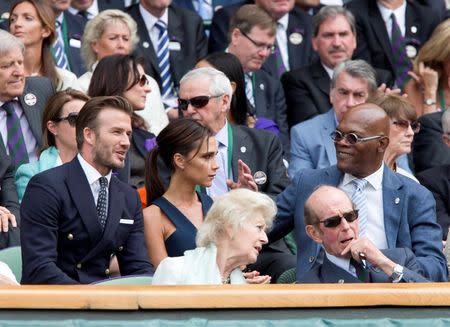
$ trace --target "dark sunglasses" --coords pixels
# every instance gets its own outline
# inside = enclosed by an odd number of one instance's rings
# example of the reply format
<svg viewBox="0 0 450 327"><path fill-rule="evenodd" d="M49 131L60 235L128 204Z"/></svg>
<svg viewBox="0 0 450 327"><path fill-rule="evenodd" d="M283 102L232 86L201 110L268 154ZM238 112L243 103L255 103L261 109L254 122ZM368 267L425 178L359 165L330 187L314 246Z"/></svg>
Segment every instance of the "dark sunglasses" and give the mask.
<svg viewBox="0 0 450 327"><path fill-rule="evenodd" d="M321 221L314 223L314 225L323 223L322 224L327 228L334 228L338 226L341 222L342 219L344 219L348 222L352 222L356 220L358 217L358 210L353 210L348 212L347 212L340 215L332 216L334 217L327 218Z"/></svg>
<svg viewBox="0 0 450 327"><path fill-rule="evenodd" d="M70 126L75 127L77 118L78 116L78 112L71 112L73 113L69 113L66 117L59 117L52 120L57 123L62 121L67 120Z"/></svg>
<svg viewBox="0 0 450 327"><path fill-rule="evenodd" d="M330 134L330 136L333 140L334 142L338 142L344 139L348 143L352 145L353 145L360 142L365 142L378 139L385 137L386 136L381 135L365 137L361 137L354 133L343 133L338 130L336 130Z"/></svg>
<svg viewBox="0 0 450 327"><path fill-rule="evenodd" d="M205 107L208 104L210 99L215 98L221 97L223 94L219 94L221 95L209 96L200 96L194 97L190 99L183 99L179 98L178 101L178 108L184 111L188 109L189 104L198 109Z"/></svg>
<svg viewBox="0 0 450 327"><path fill-rule="evenodd" d="M419 132L421 127L420 122L416 121L410 122L406 120L396 120L398 121L393 121L393 124L405 130L408 129L409 126L411 126L411 128L414 133L418 133Z"/></svg>
<svg viewBox="0 0 450 327"><path fill-rule="evenodd" d="M149 84L149 82L146 75L144 74L142 75L141 76L138 81L139 86L143 87L144 86Z"/></svg>

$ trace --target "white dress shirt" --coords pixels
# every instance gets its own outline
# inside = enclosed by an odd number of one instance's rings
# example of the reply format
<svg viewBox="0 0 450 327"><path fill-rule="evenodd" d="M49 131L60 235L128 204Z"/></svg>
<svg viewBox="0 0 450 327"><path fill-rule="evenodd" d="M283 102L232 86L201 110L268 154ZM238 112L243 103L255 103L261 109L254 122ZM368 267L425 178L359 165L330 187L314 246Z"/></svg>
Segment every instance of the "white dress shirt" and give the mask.
<svg viewBox="0 0 450 327"><path fill-rule="evenodd" d="M158 48L159 30L155 25L158 20L159 20L163 21L166 25L168 28L168 10L166 9L163 15L159 18L154 16L149 12L140 4L139 6L139 10L141 15L143 19L148 33L154 49L156 54Z"/></svg>
<svg viewBox="0 0 450 327"><path fill-rule="evenodd" d="M90 20L99 14L98 0L93 0L93 1L90 7L85 10L85 11L87 15L86 19ZM76 15L79 13L79 10L75 8L71 7L68 8L70 9L68 9L71 14Z"/></svg>
<svg viewBox="0 0 450 327"><path fill-rule="evenodd" d="M402 36L405 36L405 32L406 28L405 26L406 6L406 1L404 1L404 3L398 8L394 10L389 9L383 6L378 2L377 3L378 9L379 9L387 30L388 35L391 40L392 24L391 14L394 13L397 23L399 26Z"/></svg>

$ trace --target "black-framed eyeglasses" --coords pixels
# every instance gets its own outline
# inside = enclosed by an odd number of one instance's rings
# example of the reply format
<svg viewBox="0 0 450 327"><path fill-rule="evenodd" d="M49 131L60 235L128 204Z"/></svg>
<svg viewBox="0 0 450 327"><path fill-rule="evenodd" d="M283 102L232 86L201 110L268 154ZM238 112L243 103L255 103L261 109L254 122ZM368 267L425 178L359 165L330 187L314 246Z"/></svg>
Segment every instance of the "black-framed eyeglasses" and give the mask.
<svg viewBox="0 0 450 327"><path fill-rule="evenodd" d="M344 219L348 222L352 222L358 219L358 210L353 210L339 215L333 216L317 222L312 224L314 225L321 224L321 223L327 228L334 228L340 225L342 219Z"/></svg>
<svg viewBox="0 0 450 327"><path fill-rule="evenodd" d="M410 122L408 120L404 120L398 119L400 120L393 121L393 124L405 130L407 130L411 125L411 128L414 133L418 133L419 132L421 127L420 122L416 121Z"/></svg>
<svg viewBox="0 0 450 327"><path fill-rule="evenodd" d="M184 111L188 109L189 104L198 109L205 107L209 102L211 100L209 99L221 97L224 94L219 94L221 95L205 96L197 96L190 99L185 99L179 98L178 101L178 108Z"/></svg>
<svg viewBox="0 0 450 327"><path fill-rule="evenodd" d="M244 32L241 30L239 30L243 36L247 38L253 45L259 49L266 50L270 52L268 53L273 53L275 49L275 45L270 45L258 42L254 40Z"/></svg>
<svg viewBox="0 0 450 327"><path fill-rule="evenodd" d="M149 84L149 82L146 75L144 74L142 75L141 76L138 81L139 86L143 87L144 86Z"/></svg>
<svg viewBox="0 0 450 327"><path fill-rule="evenodd" d="M77 118L78 116L78 112L71 112L73 113L69 113L67 116L63 117L59 117L52 120L57 123L62 121L67 120L70 126L75 127Z"/></svg>
<svg viewBox="0 0 450 327"><path fill-rule="evenodd" d="M353 145L360 142L365 142L378 139L385 137L386 136L381 135L365 137L361 137L354 133L343 133L338 130L336 130L330 134L330 136L333 140L334 142L338 142L344 139L348 143L352 145Z"/></svg>

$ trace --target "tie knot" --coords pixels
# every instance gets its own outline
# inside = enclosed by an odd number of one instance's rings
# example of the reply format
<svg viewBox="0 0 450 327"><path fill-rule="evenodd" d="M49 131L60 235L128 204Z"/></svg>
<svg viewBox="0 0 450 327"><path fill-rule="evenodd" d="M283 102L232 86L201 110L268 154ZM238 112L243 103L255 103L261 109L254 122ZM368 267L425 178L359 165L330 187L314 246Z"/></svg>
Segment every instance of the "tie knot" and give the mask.
<svg viewBox="0 0 450 327"><path fill-rule="evenodd" d="M106 177L103 176L99 178L100 187L103 188L107 188L108 184L108 181Z"/></svg>
<svg viewBox="0 0 450 327"><path fill-rule="evenodd" d="M363 179L355 179L351 182L354 184L356 189L359 190L363 190L367 184L368 182L367 180Z"/></svg>
<svg viewBox="0 0 450 327"><path fill-rule="evenodd" d="M155 23L155 27L161 32L164 32L167 28L166 23L164 21L160 20L159 20Z"/></svg>
<svg viewBox="0 0 450 327"><path fill-rule="evenodd" d="M14 113L14 108L13 101L7 101L9 102L5 102L2 106L3 110L4 109L8 116L12 115L13 111Z"/></svg>

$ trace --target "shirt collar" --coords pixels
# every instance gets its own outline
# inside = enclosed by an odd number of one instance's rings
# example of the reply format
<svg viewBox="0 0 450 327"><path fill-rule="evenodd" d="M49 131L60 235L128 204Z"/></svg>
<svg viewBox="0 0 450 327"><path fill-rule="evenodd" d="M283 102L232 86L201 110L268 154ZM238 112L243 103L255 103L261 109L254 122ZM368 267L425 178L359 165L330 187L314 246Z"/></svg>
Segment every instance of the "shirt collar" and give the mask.
<svg viewBox="0 0 450 327"><path fill-rule="evenodd" d="M218 142L226 147L228 147L228 122L226 121L224 126L219 131L215 136L215 137L217 141Z"/></svg>
<svg viewBox="0 0 450 327"><path fill-rule="evenodd" d="M285 31L287 30L289 19L289 13L286 13L286 14L279 19L278 18L277 24L281 25Z"/></svg>
<svg viewBox="0 0 450 327"><path fill-rule="evenodd" d="M88 181L89 185L91 185L99 179L99 178L103 176L90 164L84 159L80 153L79 154L78 152L77 157L82 168L85 174ZM112 174L112 170L110 170L110 172L104 177L106 177L108 181L108 186L111 179Z"/></svg>
<svg viewBox="0 0 450 327"><path fill-rule="evenodd" d="M330 78L331 80L333 76L334 69L331 68L327 66L322 62L321 63L326 72Z"/></svg>
<svg viewBox="0 0 450 327"><path fill-rule="evenodd" d="M384 22L387 22L391 19L391 15L393 12L396 18L397 22L402 21L404 21L404 19L406 12L406 1L404 1L402 5L396 9L394 10L389 9L385 7L379 2L377 0L377 5Z"/></svg>
<svg viewBox="0 0 450 327"><path fill-rule="evenodd" d="M98 2L97 0L93 0L93 1L90 7L85 10L88 15L89 18L97 16L99 13ZM71 7L68 8L68 9L71 14L76 15L80 12L78 9Z"/></svg>
<svg viewBox="0 0 450 327"><path fill-rule="evenodd" d="M156 17L154 16L141 5L143 4L139 4L139 10L142 17L145 23L147 29L149 33L153 28L157 21L159 20L163 21L168 27L168 12L167 7L164 13L161 17Z"/></svg>
<svg viewBox="0 0 450 327"><path fill-rule="evenodd" d="M56 18L56 20L59 24L61 26L63 22L64 17L64 13L62 11Z"/></svg>
<svg viewBox="0 0 450 327"><path fill-rule="evenodd" d="M348 272L350 272L350 259L341 257L337 257L328 253L325 250L325 253L329 261L330 261L337 266L342 269Z"/></svg>
<svg viewBox="0 0 450 327"><path fill-rule="evenodd" d="M382 163L380 167L375 172L368 176L364 177L364 179L368 181L368 185L369 184L376 190L377 190L381 189L383 177L384 163ZM355 179L357 179L358 178L345 172L342 185L344 186L350 183Z"/></svg>

